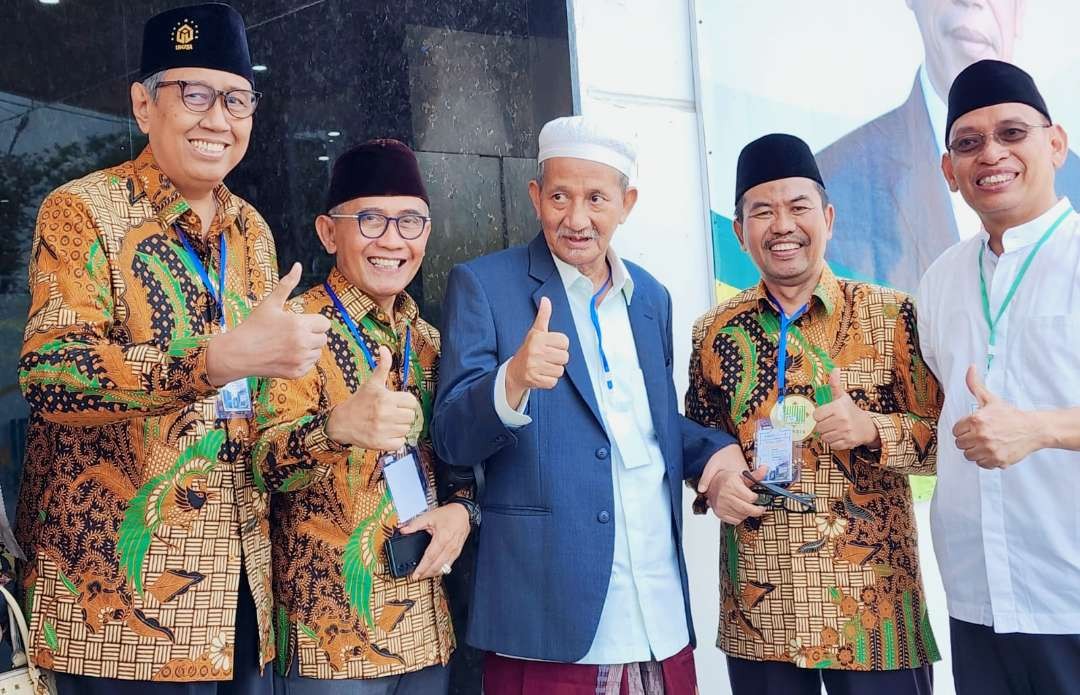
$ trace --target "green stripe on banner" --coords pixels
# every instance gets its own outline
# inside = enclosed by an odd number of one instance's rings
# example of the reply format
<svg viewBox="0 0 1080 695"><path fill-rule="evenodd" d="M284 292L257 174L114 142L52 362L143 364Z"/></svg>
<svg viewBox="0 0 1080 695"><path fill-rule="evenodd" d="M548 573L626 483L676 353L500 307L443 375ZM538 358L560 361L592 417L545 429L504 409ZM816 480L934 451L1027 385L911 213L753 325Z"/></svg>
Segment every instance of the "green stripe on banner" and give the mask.
<svg viewBox="0 0 1080 695"><path fill-rule="evenodd" d="M914 475L908 477L911 488L914 502L924 502L928 501L932 498L936 482L936 476Z"/></svg>
<svg viewBox="0 0 1080 695"><path fill-rule="evenodd" d="M734 232L732 220L711 210L714 274L716 279L740 289L756 284L759 279L759 274L748 254L740 249Z"/></svg>

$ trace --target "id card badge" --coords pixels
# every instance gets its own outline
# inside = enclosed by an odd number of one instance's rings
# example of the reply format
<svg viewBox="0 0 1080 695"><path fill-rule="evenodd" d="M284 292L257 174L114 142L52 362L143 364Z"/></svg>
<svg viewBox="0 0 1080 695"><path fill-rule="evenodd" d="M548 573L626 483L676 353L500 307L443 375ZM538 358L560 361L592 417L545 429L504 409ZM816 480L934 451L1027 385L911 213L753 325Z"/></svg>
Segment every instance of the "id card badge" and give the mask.
<svg viewBox="0 0 1080 695"><path fill-rule="evenodd" d="M252 418L253 414L250 389L246 378L241 378L227 384L219 389L216 399L216 413L218 419Z"/></svg>
<svg viewBox="0 0 1080 695"><path fill-rule="evenodd" d="M779 484L789 484L798 480L801 457L798 454L798 443L791 428L787 427L774 427L771 421L763 419L758 422L755 438L755 451L754 466L755 470L764 467L769 470L763 481Z"/></svg>
<svg viewBox="0 0 1080 695"><path fill-rule="evenodd" d="M422 474L421 467L414 450L409 449L404 455L391 454L384 457L383 475L398 516L398 522L403 523L428 510L428 505L425 486L421 478Z"/></svg>

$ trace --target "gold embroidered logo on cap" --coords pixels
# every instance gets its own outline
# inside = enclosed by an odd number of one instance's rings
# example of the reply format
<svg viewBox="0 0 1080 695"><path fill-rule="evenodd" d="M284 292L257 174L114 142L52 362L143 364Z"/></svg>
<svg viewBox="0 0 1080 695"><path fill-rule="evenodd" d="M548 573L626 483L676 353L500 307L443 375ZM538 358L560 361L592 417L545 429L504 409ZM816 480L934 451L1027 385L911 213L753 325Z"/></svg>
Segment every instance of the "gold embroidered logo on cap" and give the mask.
<svg viewBox="0 0 1080 695"><path fill-rule="evenodd" d="M184 51L193 50L193 42L198 39L198 26L186 18L175 26L172 33L172 38L175 44L174 49L178 51Z"/></svg>

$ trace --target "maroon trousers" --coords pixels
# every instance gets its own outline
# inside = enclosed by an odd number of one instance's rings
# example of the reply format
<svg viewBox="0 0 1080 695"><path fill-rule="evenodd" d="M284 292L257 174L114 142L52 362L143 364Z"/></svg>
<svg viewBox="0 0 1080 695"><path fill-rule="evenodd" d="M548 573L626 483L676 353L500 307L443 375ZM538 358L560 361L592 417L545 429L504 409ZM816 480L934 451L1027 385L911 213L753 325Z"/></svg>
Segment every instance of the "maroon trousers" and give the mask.
<svg viewBox="0 0 1080 695"><path fill-rule="evenodd" d="M607 666L522 660L487 653L484 666L483 687L485 695L697 695L697 683L692 649L688 646L664 661Z"/></svg>

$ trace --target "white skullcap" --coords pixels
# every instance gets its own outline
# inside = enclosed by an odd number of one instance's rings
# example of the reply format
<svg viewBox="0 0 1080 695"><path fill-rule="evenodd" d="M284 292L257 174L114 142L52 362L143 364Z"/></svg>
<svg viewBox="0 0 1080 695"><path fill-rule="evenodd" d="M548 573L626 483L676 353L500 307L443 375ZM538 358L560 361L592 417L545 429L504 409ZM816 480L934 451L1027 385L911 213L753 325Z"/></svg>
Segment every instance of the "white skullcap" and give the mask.
<svg viewBox="0 0 1080 695"><path fill-rule="evenodd" d="M559 117L544 125L539 135L538 163L557 157L566 157L593 161L613 167L627 177L632 179L636 156L636 148L633 136L606 121L582 116Z"/></svg>

